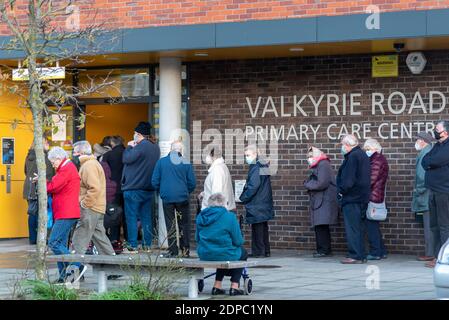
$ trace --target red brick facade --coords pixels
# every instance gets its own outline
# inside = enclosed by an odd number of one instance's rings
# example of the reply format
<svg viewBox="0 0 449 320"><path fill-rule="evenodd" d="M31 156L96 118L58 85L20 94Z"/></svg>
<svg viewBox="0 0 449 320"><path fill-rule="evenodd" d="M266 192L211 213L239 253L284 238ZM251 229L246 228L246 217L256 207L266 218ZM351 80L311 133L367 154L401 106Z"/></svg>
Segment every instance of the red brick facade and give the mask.
<svg viewBox="0 0 449 320"><path fill-rule="evenodd" d="M411 10L424 10L449 8L449 0L414 0L375 0L367 1L327 0L202 0L94 0L78 0L74 3L80 8L81 16L80 21L82 26L91 24L94 18L97 23L105 23L108 28L138 28L158 26L197 24L254 20L263 20L341 15L366 13L366 8L370 5L377 5L381 12ZM26 6L20 5L21 1L17 1L16 12L25 12ZM5 26L0 26L0 34L6 34L7 30Z"/></svg>
<svg viewBox="0 0 449 320"><path fill-rule="evenodd" d="M399 78L371 78L371 55L316 57L293 59L283 59L203 62L191 64L191 122L201 120L203 130L217 128L223 133L226 128L245 129L245 125L320 125L324 128L333 122L337 125L370 122L374 129L382 123L411 123L449 118L448 104L441 113L431 114L415 109L409 114L408 109L417 90L422 94L424 104L428 104L428 93L432 90L439 91L449 97L449 52L426 52L428 63L422 75L412 75L405 65L406 54L400 54ZM336 171L342 160L338 140L329 140L325 130L318 133L316 140L298 141L294 139L281 142L278 149L280 156L278 174L272 178L276 218L271 224L271 241L275 248L313 249L315 245L314 233L311 228L308 210L308 197L302 185L308 173L305 154L308 145L314 144L328 153ZM415 156L414 139L409 138L380 140L390 167L390 176L388 181L387 202L390 212L388 220L381 225L387 248L392 253L422 253L424 242L422 226L416 222L410 209L413 186ZM277 118L271 113L267 113L264 118L260 117L261 109L257 117L252 118L246 100L248 96L255 105L258 96L273 96L278 107L280 96L288 97L285 106L292 102L292 96L309 94L317 99L322 94L336 94L341 97L350 93L362 93L358 100L362 103L357 109L362 115L344 116L332 115L328 117L324 101L320 106L318 116L314 116L314 108L309 100L302 104L305 112L311 116L306 118L301 116ZM385 94L385 98L394 91L403 92L407 99L407 110L398 116L385 109L385 115L371 115L371 93L376 92ZM345 242L342 217L338 226L332 228L334 250L345 250ZM231 165L230 169L234 179L246 179L247 165ZM206 165L196 166L197 177L200 184L205 180ZM376 129L369 136L378 138ZM197 192L201 191L202 185L198 185ZM247 237L250 231L245 227ZM203 142L202 148L209 142ZM238 211L243 212L242 206Z"/></svg>

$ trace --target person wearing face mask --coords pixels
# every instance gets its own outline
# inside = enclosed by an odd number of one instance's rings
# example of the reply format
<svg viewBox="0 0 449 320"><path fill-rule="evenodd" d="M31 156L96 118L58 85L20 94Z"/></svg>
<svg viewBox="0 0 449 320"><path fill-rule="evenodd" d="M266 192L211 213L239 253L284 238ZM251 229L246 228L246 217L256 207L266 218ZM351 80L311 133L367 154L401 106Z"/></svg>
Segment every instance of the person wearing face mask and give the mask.
<svg viewBox="0 0 449 320"><path fill-rule="evenodd" d="M370 195L370 162L369 158L366 154L358 145L358 139L353 135L345 135L341 141L341 151L344 156L344 160L339 169L337 177L337 196L343 212L344 218L348 250L348 257L342 260L341 263L346 264L358 264L366 262L366 258L364 246L364 227L363 222L366 216Z"/></svg>
<svg viewBox="0 0 449 320"><path fill-rule="evenodd" d="M440 248L449 239L449 121L439 121L436 126L434 131L434 135L437 142L429 152L422 158L422 166L426 172L425 175L425 187L430 190L429 202L430 212L430 227L436 235L439 235L440 242L435 252L439 252ZM436 263L436 258L427 264L428 267L434 267Z"/></svg>
<svg viewBox="0 0 449 320"><path fill-rule="evenodd" d="M159 190L163 205L164 214L168 236L168 256L175 257L177 256L190 257L190 195L194 190L196 186L196 180L192 164L182 155L183 150L183 146L182 142L176 141L171 144L171 150L169 154L157 161L152 177L152 184L156 190ZM179 220L178 226L179 228L179 249L178 246L178 235L176 227L177 221L176 212L178 212Z"/></svg>
<svg viewBox="0 0 449 320"><path fill-rule="evenodd" d="M423 224L424 229L425 251L425 255L417 258L418 261L433 261L437 254L436 247L438 247L439 239L434 233L430 226L429 199L429 191L425 186L425 171L422 165L422 158L432 149L432 145L435 140L432 135L426 132L420 132L416 138L415 148L419 153L416 159L415 184L413 192L412 210L417 218L420 217Z"/></svg>
<svg viewBox="0 0 449 320"><path fill-rule="evenodd" d="M151 183L152 174L155 166L160 157L160 150L151 134L152 125L148 122L140 122L135 129L133 141L128 142L128 147L124 150L122 159L124 165L121 183L124 198L126 223L127 227L128 241L127 248L123 252L130 253L137 253L138 245L138 225L137 220L140 219L143 233L143 238L142 249L146 251L151 247L153 238L152 217L152 207L154 195L154 188Z"/></svg>
<svg viewBox="0 0 449 320"><path fill-rule="evenodd" d="M203 210L208 207L208 199L212 194L219 193L223 194L225 196L226 200L225 206L228 211L235 211L236 209L232 180L229 170L222 156L222 152L220 146L213 146L210 151L205 160L206 164L210 166L208 170L208 174L204 183L204 191L199 195L202 199L201 209Z"/></svg>
<svg viewBox="0 0 449 320"><path fill-rule="evenodd" d="M66 151L60 147L52 147L48 154L48 158L56 172L52 179L47 182L47 192L53 196L52 206L54 222L48 245L55 255L71 254L67 246L70 232L72 228L80 218L80 207L79 198L81 181L77 170L74 164L68 159L68 155ZM68 275L67 270L69 263L62 262L58 262L59 276L57 283L64 283ZM87 270L87 266L83 266L79 263L71 263L80 270L73 282L77 282Z"/></svg>
<svg viewBox="0 0 449 320"><path fill-rule="evenodd" d="M331 244L330 225L337 224L338 212L338 205L336 195L336 188L335 175L331 166L329 158L322 151L315 147L310 147L308 153L308 161L311 172L309 178L305 181L304 185L310 197L310 210L312 227L314 228L316 237L316 252L312 257L319 258L332 255Z"/></svg>
<svg viewBox="0 0 449 320"><path fill-rule="evenodd" d="M246 223L251 224L252 236L251 246L252 250L250 257L270 257L270 251L269 234L268 221L274 219L274 213L272 193L269 164L259 158L258 148L254 145L250 145L245 150L245 158L246 162L249 166L249 170L245 186L240 197L240 201L245 205L246 213Z"/></svg>
<svg viewBox="0 0 449 320"><path fill-rule="evenodd" d="M368 139L364 145L365 152L370 159L370 178L371 182L370 189L370 196L369 201L375 203L383 203L385 199L386 183L388 178L389 168L388 162L382 152L382 147L376 139ZM365 219L365 224L368 236L369 244L369 253L366 259L369 260L378 260L387 258L387 253L380 229L379 221Z"/></svg>

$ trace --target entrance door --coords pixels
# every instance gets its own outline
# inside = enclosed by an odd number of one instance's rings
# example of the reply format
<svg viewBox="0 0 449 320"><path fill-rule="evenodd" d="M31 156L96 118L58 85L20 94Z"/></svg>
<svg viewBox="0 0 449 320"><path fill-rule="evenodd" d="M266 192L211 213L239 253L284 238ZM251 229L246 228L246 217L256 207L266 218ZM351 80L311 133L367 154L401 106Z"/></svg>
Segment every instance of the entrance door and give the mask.
<svg viewBox="0 0 449 320"><path fill-rule="evenodd" d="M86 105L86 139L90 142L92 146L96 143L101 143L105 136L118 135L122 136L125 142L125 144L133 138L134 129L140 121L148 121L149 117L149 108L148 103L125 103L112 105L107 104L95 105Z"/></svg>

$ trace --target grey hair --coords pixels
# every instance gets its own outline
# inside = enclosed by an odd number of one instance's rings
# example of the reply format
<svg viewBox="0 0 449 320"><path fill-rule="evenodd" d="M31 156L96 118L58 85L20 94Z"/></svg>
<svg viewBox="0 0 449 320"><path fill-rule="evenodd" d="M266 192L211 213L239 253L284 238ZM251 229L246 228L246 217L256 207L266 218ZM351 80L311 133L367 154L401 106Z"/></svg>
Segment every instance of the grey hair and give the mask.
<svg viewBox="0 0 449 320"><path fill-rule="evenodd" d="M344 136L341 141L342 143L347 145L353 147L357 146L359 142L358 143L358 139L355 136L351 134L348 134Z"/></svg>
<svg viewBox="0 0 449 320"><path fill-rule="evenodd" d="M208 207L218 206L219 207L225 207L226 205L226 200L225 196L221 193L215 193L211 195L208 200Z"/></svg>
<svg viewBox="0 0 449 320"><path fill-rule="evenodd" d="M438 124L442 124L444 128L444 130L448 132L449 134L449 121L444 120L440 120L437 124L438 126Z"/></svg>
<svg viewBox="0 0 449 320"><path fill-rule="evenodd" d="M176 141L171 144L171 151L175 151L181 153L182 153L183 149L183 143L179 141Z"/></svg>
<svg viewBox="0 0 449 320"><path fill-rule="evenodd" d="M250 152L258 154L259 152L259 150L256 145L252 144L253 145L249 145L245 148L245 152L247 151L251 151Z"/></svg>
<svg viewBox="0 0 449 320"><path fill-rule="evenodd" d="M69 158L67 152L62 148L57 146L52 148L51 148L48 153L48 158L51 162L55 160L61 160Z"/></svg>
<svg viewBox="0 0 449 320"><path fill-rule="evenodd" d="M382 150L382 147L379 142L375 139L369 138L369 140L368 138L364 144L364 148L368 148L373 149L379 152L383 151Z"/></svg>
<svg viewBox="0 0 449 320"><path fill-rule="evenodd" d="M75 151L76 150L79 153L83 155L92 155L92 148L89 142L85 140L84 140L76 142L73 146Z"/></svg>

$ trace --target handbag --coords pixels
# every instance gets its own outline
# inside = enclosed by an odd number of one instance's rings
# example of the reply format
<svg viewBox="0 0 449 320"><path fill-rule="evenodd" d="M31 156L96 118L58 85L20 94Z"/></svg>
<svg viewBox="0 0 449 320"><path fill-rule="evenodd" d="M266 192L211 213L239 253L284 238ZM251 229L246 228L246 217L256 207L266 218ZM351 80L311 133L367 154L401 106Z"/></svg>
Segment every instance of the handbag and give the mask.
<svg viewBox="0 0 449 320"><path fill-rule="evenodd" d="M37 215L38 213L39 208L38 204L38 200L36 199L29 199L28 202L28 207L27 211L28 215Z"/></svg>
<svg viewBox="0 0 449 320"><path fill-rule="evenodd" d="M366 216L368 220L378 221L382 221L386 220L388 212L387 208L386 207L385 201L381 203L375 203L370 201L366 212Z"/></svg>
<svg viewBox="0 0 449 320"><path fill-rule="evenodd" d="M107 204L104 220L104 226L106 229L116 227L120 225L122 215L123 211L122 207L116 204L110 203L112 204Z"/></svg>

